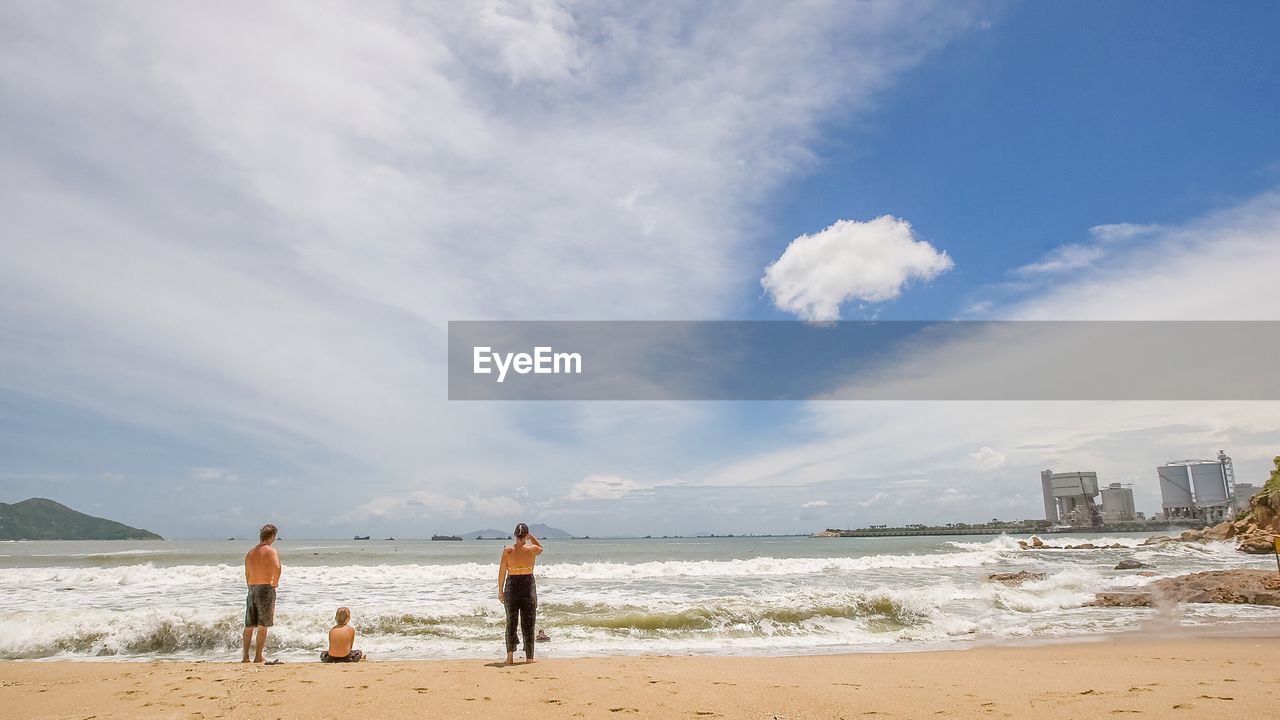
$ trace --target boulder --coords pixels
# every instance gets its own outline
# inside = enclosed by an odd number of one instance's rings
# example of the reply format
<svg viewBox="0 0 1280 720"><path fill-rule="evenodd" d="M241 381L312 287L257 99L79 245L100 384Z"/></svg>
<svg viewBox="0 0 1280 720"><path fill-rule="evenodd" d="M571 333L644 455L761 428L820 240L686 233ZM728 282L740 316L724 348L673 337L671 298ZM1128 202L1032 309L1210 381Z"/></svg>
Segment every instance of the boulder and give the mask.
<svg viewBox="0 0 1280 720"><path fill-rule="evenodd" d="M1202 572L1156 580L1141 591L1100 593L1085 606L1108 607L1149 607L1161 603L1217 603L1280 606L1280 575L1270 570L1222 570Z"/></svg>
<svg viewBox="0 0 1280 720"><path fill-rule="evenodd" d="M1044 573L1037 573L1025 571L996 573L987 576L987 581L992 582L997 582L1011 587L1020 585L1026 582L1044 580L1048 575Z"/></svg>
<svg viewBox="0 0 1280 720"><path fill-rule="evenodd" d="M1132 559L1126 559L1119 562L1114 569L1119 570L1126 570L1148 568L1152 567L1151 565Z"/></svg>
<svg viewBox="0 0 1280 720"><path fill-rule="evenodd" d="M1237 549L1243 552L1253 554L1270 554L1274 552L1274 543L1276 535L1261 529L1254 528L1241 535L1237 539Z"/></svg>
<svg viewBox="0 0 1280 720"><path fill-rule="evenodd" d="M1189 529L1184 531L1179 535L1179 540L1183 542L1195 542L1203 540L1204 529Z"/></svg>
<svg viewBox="0 0 1280 720"><path fill-rule="evenodd" d="M1206 529L1201 534L1201 539L1207 541L1226 541L1232 538L1238 532L1233 523L1225 521L1217 525Z"/></svg>
<svg viewBox="0 0 1280 720"><path fill-rule="evenodd" d="M1145 540L1142 544L1144 546L1162 544L1175 541L1175 539L1169 536L1163 535L1153 535Z"/></svg>
<svg viewBox="0 0 1280 720"><path fill-rule="evenodd" d="M1030 543L1033 548L1043 548L1044 544L1042 540L1037 536L1033 535L1030 539Z"/></svg>

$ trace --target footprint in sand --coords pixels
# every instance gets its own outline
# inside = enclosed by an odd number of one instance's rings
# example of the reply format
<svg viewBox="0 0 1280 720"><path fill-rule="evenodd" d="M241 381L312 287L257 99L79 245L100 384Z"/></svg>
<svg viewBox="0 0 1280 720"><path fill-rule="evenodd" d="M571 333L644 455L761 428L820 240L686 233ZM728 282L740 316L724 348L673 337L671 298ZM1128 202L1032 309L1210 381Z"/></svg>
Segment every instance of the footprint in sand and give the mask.
<svg viewBox="0 0 1280 720"><path fill-rule="evenodd" d="M610 712L618 713L619 712L625 712L632 713L639 712L639 710L635 708L629 707L617 707L615 708L609 708Z"/></svg>

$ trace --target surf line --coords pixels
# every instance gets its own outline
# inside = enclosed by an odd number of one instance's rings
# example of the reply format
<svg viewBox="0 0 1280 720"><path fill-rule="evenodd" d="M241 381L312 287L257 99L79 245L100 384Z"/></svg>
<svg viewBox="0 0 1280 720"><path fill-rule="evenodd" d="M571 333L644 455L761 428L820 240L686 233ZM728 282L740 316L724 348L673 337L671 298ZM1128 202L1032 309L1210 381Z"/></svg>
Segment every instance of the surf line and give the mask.
<svg viewBox="0 0 1280 720"><path fill-rule="evenodd" d="M555 352L550 346L534 346L533 353L521 352L494 352L490 346L474 346L473 351L473 374L493 374L496 368L496 382L502 383L510 370L520 375L531 374L582 374L582 358L580 353L568 352Z"/></svg>

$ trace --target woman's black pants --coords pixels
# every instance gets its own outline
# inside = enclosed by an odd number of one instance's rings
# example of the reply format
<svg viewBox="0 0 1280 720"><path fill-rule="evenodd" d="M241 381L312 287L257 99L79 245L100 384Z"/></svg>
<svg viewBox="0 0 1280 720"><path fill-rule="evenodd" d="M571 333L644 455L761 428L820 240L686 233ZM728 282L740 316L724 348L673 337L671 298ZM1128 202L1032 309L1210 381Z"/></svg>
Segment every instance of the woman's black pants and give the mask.
<svg viewBox="0 0 1280 720"><path fill-rule="evenodd" d="M508 575L504 591L506 622L506 648L508 653L514 653L517 642L516 630L519 623L526 658L533 659L537 601L536 584L532 574L525 575Z"/></svg>

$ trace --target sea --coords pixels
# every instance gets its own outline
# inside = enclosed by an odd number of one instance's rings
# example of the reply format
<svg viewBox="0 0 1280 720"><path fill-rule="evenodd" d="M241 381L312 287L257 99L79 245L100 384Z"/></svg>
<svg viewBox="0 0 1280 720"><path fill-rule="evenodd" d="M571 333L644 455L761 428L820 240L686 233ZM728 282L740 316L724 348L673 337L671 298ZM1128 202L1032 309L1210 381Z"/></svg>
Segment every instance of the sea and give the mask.
<svg viewBox="0 0 1280 720"><path fill-rule="evenodd" d="M1089 639L1125 632L1277 632L1280 608L1243 605L1195 605L1158 609L1083 607L1098 591L1136 588L1155 579L1201 570L1275 567L1273 557L1241 555L1227 543L1142 545L1146 535L1046 535L1051 544L1123 545L1122 550L1020 550L1021 535L855 538L761 537L662 539L591 539L548 541L537 566L538 622L551 638L537 647L541 657L621 655L780 655L919 650L993 644ZM0 542L0 659L231 660L239 658L245 594L242 558L252 541ZM406 540L316 541L282 539L276 544L284 564L268 654L289 661L313 660L323 648L337 606L350 607L360 646L374 659L493 658L503 656L503 609L497 598L497 565L503 542ZM1011 588L985 580L991 572L1043 572L1046 578ZM1126 558L1151 564L1154 578L1112 568Z"/></svg>

